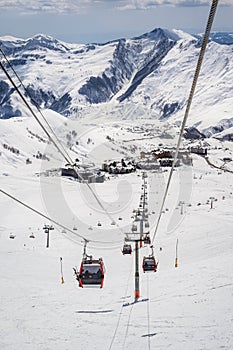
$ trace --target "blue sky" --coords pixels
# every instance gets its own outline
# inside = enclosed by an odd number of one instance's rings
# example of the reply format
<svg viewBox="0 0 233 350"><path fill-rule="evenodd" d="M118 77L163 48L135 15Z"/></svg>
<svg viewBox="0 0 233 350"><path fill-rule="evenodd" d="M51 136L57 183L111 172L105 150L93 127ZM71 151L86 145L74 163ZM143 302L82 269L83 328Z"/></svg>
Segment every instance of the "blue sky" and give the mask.
<svg viewBox="0 0 233 350"><path fill-rule="evenodd" d="M198 33L203 32L205 28L210 6L212 1L204 0L49 0L0 0L0 36L9 35L21 38L27 38L39 33L47 34L63 41L77 43L104 42L122 37L132 37L152 30L158 27L170 29L176 28L192 33ZM213 28L213 30L220 31L233 31L233 0L220 0Z"/></svg>

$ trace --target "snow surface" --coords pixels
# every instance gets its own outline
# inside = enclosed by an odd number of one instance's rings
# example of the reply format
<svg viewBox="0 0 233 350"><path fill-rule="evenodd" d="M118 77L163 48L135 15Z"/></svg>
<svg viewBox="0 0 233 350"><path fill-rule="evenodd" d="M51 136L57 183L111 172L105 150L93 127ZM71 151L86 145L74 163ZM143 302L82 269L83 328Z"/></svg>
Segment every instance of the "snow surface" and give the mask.
<svg viewBox="0 0 233 350"><path fill-rule="evenodd" d="M32 118L13 118L9 120L0 120L0 170L1 188L71 229L76 225L79 231L62 233L62 229L56 226L50 235L50 247L46 249L46 237L42 228L50 222L21 206L1 193L0 254L1 296L0 350L46 350L161 349L214 350L212 349L233 349L233 273L233 239L232 222L233 192L232 173L209 166L205 159L194 155L192 167L182 166L174 172L170 189L154 244L156 257L159 261L158 272L143 274L141 267L142 256L150 254L148 246L140 249L140 287L141 297L150 299L124 308L123 304L134 300L134 256L123 256L121 252L125 232L129 232L132 224L132 211L139 206L142 181L141 172L119 176L111 177L101 184L91 184L104 206L118 224L112 227L110 220L102 210L85 184L60 177L58 169L65 163ZM69 120L52 111L46 111L45 115L64 146L68 148L73 159L79 157L81 165L93 162L99 166L106 159L120 159L127 156L137 157L140 151L154 149L160 144L171 146L176 143L178 129L168 123L145 119L129 121L116 119L110 120L93 109L93 113L83 120ZM103 257L106 268L104 288L79 288L74 277L72 268L81 264L83 244L77 233L90 240L86 250L95 257ZM161 172L148 172L149 218L152 237L168 175L166 169ZM231 142L223 142L209 138L208 159L217 166L222 167L224 157L232 157L233 148ZM16 155L3 147L4 142L20 150L20 154ZM32 157L39 151L47 155L50 160L43 160ZM61 283L60 266L60 256L63 260L64 285ZM175 269L175 248L178 237L178 265ZM209 199L212 195L216 198L211 210ZM183 215L178 201L185 201ZM232 172L233 168L230 161L226 166ZM26 164L27 157L31 160L32 164ZM132 154L132 146L136 146L136 151ZM28 237L33 231L35 239ZM9 238L10 233L15 235L14 239ZM183 147L190 144L186 140ZM103 224L97 227L98 220ZM92 143L86 143L89 137ZM105 137L110 136L111 142Z"/></svg>

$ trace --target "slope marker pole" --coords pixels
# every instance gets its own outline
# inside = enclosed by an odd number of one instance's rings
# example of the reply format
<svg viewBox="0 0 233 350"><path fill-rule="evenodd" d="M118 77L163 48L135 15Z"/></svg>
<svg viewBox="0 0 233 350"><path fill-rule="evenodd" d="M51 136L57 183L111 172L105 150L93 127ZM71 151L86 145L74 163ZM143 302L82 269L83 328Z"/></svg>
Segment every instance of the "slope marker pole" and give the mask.
<svg viewBox="0 0 233 350"><path fill-rule="evenodd" d="M177 237L176 246L176 251L175 264L175 268L179 267L178 266L178 239Z"/></svg>
<svg viewBox="0 0 233 350"><path fill-rule="evenodd" d="M60 257L61 273L61 284L64 284L63 269L62 262L62 257Z"/></svg>

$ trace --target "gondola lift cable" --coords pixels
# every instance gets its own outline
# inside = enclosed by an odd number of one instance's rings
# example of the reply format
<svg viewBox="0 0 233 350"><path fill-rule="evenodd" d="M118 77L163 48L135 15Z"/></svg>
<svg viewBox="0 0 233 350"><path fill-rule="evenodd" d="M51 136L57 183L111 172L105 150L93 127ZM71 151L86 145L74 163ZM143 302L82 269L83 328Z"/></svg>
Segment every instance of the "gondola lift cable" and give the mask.
<svg viewBox="0 0 233 350"><path fill-rule="evenodd" d="M193 81L192 83L188 100L184 116L181 126L180 130L177 144L174 158L171 169L169 175L162 202L154 232L152 242L154 242L155 237L157 233L165 202L168 192L175 166L176 162L177 162L178 154L181 143L182 138L188 117L194 94L201 68L204 56L208 42L210 33L216 11L217 10L218 0L213 0L208 19L203 39L201 48L194 75Z"/></svg>
<svg viewBox="0 0 233 350"><path fill-rule="evenodd" d="M28 102L20 91L19 89L5 68L1 61L0 62L0 66L7 77L31 113L36 120L39 124L47 136L48 138L54 145L58 151L63 157L68 164L72 167L78 177L82 180L84 184L86 184L89 189L99 205L108 217L111 222L113 222L114 221L112 217L105 208L98 197L95 192L92 188L88 183L84 181L84 179L81 174L77 171L77 167L76 163L75 163L64 149L59 140L44 116L41 111L38 105L36 104L37 109L42 116L49 128L52 132L57 141L56 143L52 137L41 122L33 110ZM13 72L16 76L26 92L29 97L31 98L31 97L23 83L15 71L2 49L0 47L0 50ZM125 234L124 233L120 226L116 223L117 228L120 230L121 234ZM62 148L62 151L59 147L59 146ZM58 141L59 145L58 146L57 143ZM35 102L33 99L32 100ZM65 152L66 154L63 153Z"/></svg>
<svg viewBox="0 0 233 350"><path fill-rule="evenodd" d="M3 56L11 69L17 78L23 88L25 92L29 97L33 103L37 110L40 114L44 121L48 127L50 131L53 135L61 148L63 153L64 153L63 158L65 154L68 160L69 159L71 163L72 161L72 160L66 150L61 143L58 138L48 121L47 121L40 108L36 101L33 98L26 87L25 86L23 82L17 73L9 60L4 52L0 46L0 51ZM52 143L51 136L50 137L47 135L51 141Z"/></svg>
<svg viewBox="0 0 233 350"><path fill-rule="evenodd" d="M117 250L118 248L119 250L119 245L121 242L121 240L117 241L106 241L92 240L88 239L82 235L81 235L77 232L75 232L66 226L48 216L42 213L36 209L25 203L17 198L13 196L7 192L1 189L0 190L1 193L15 201L21 205L32 211L38 215L52 222L56 225L65 230L71 233L75 236L79 237L81 239L80 243L81 245L83 241L88 241L94 243L94 247L96 243L97 244L103 244L110 245L117 244ZM78 243L77 240L76 243ZM114 249L116 249L115 246Z"/></svg>
<svg viewBox="0 0 233 350"><path fill-rule="evenodd" d="M69 156L65 155L62 150L58 147L57 143L54 141L52 137L48 132L35 113L26 99L20 91L18 87L13 80L10 75L7 71L3 65L1 61L0 62L0 66L3 71L19 95L21 99L22 99L26 106L29 110L38 123L45 133L50 141L51 141L58 151L63 157L66 161L66 162L70 163L72 161L71 158L69 160ZM17 73L15 71L8 60L7 61L8 63L15 74ZM19 75L16 75L19 80L20 84L26 89L25 87L18 76ZM37 108L45 121L45 118L41 113L37 106ZM1 53L2 51L2 49L0 49ZM48 126L48 122L46 122L47 124ZM54 131L53 134L55 134Z"/></svg>
<svg viewBox="0 0 233 350"><path fill-rule="evenodd" d="M158 219L152 241L153 242L157 233L158 227L160 222L161 216L171 180L171 179L177 159L182 137L187 120L188 116L195 90L203 59L205 51L208 41L211 28L218 4L218 0L213 0L209 15L209 16L201 49L196 69L187 105L178 140L175 155L172 166L169 176L161 207ZM147 309L148 331L148 349L150 350L150 320L149 303L148 299ZM131 308L127 323L123 346L122 349L125 349L126 339L128 335L129 326L129 322L131 317L131 313L133 308L133 303ZM149 281L147 284L148 288L147 291L149 294Z"/></svg>

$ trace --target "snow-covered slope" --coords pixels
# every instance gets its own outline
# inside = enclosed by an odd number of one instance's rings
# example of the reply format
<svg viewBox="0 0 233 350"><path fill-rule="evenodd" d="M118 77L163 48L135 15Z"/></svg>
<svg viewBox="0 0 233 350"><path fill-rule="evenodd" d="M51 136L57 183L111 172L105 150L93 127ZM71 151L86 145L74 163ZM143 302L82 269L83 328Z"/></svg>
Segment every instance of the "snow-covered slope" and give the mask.
<svg viewBox="0 0 233 350"><path fill-rule="evenodd" d="M65 43L41 34L26 40L6 37L2 37L0 41L2 49L5 53L26 87L31 97L42 108L48 108L64 115L80 118L84 118L92 112L93 106L104 114L108 111L110 118L112 113L120 119L148 117L163 120L171 119L171 123L179 123L183 116L201 44L200 37L195 37L178 30L169 31L162 29L156 29L151 32L132 39L121 39L103 44L94 44L82 45ZM232 125L232 109L233 105L232 88L233 67L232 60L232 46L229 41L230 33L213 33L212 40L208 45L201 74L192 106L189 125L195 127L207 137ZM1 118L25 115L26 109L2 71L0 77L0 88ZM10 71L6 62L4 66Z"/></svg>
<svg viewBox="0 0 233 350"><path fill-rule="evenodd" d="M189 132L211 136L208 140L208 157L203 158L193 154L193 166L182 165L174 171L160 224L153 243L156 258L159 262L157 273L143 273L141 266L143 256L147 256L152 252L148 245L140 248L140 294L146 301L124 306L134 300L134 253L130 256L123 256L121 251L125 236L132 228L132 213L139 205L143 184L141 171L120 176L107 176L104 183L90 184L98 200L86 185L60 176L59 170L66 162L25 107L2 73L0 85L0 175L1 189L72 230L64 232L57 224L50 235L50 247L46 249L46 237L42 227L51 223L0 192L0 267L1 289L0 350L71 350L166 349L209 350L218 349L233 350L232 268L233 260L232 225L233 187L232 183L233 163L233 150L229 135L232 135L232 46L210 41L202 71L188 122ZM6 37L2 39L2 47L32 96L43 110L44 116L69 156L83 168L94 163L97 168L106 160L120 160L127 157L135 159L144 151L176 145L181 121L200 47L200 40L177 30L170 32L159 29L137 38L116 41L104 44L78 45L67 44L42 35L26 40ZM83 252L83 238L88 239L87 252L97 258L102 257L106 267L104 288L79 288L73 274L73 267L80 265ZM150 232L153 236L169 174L167 169L148 172L147 185ZM36 117L48 129L46 122L35 108ZM174 267L177 238L178 242L178 268ZM183 148L193 144L190 140L183 140ZM61 256L65 284L61 283ZM112 226L112 219L118 224Z"/></svg>
<svg viewBox="0 0 233 350"><path fill-rule="evenodd" d="M210 38L214 41L220 44L227 45L232 45L233 43L233 33L231 32L211 32L210 34ZM199 35L194 35L199 38L203 37L203 34Z"/></svg>
<svg viewBox="0 0 233 350"><path fill-rule="evenodd" d="M193 156L193 166L182 166L174 172L159 229L154 241L155 255L159 262L157 273L143 273L141 266L143 256L150 254L151 250L146 246L140 249L140 296L150 300L123 307L124 303L134 301L134 253L130 256L123 256L121 250L124 240L124 232L129 232L132 225L132 210L138 207L143 185L141 172L119 176L113 176L100 184L91 184L102 203L120 227L112 226L109 218L100 207L85 184L60 178L54 170L65 163L49 142L33 118L19 117L0 121L0 176L1 188L31 206L71 229L73 233L64 233L57 225L50 235L50 247L46 249L46 237L42 227L49 222L0 193L0 265L1 287L0 349L5 350L64 350L68 350L169 349L205 350L220 349L231 350L233 346L232 319L233 315L232 300L232 266L233 262L232 219L233 193L232 173L211 167L204 158ZM71 120L51 111L45 111L46 118L72 157L78 156L81 162L95 162L99 164L105 159L113 159L138 155L141 150L154 149L161 143L168 147L175 143L177 128L169 129L169 124L150 119L120 120L113 114L96 116L91 114L84 119ZM80 265L83 251L83 241L77 233L88 239L87 252L95 257L102 257L106 267L104 288L79 288L73 274L73 267ZM148 195L150 231L153 235L168 175L167 171L157 172L148 172ZM232 161L224 165L224 157L233 157L232 143L213 139L209 140L208 158L215 165L233 171ZM178 268L174 268L177 237L178 241ZM64 284L61 283L60 256L63 263ZM39 151L51 160L34 158ZM210 196L215 198L212 210L210 207ZM179 201L185 201L183 215ZM19 149L19 154L12 152L12 147ZM26 164L27 157L31 160L31 164ZM9 239L11 232L16 238ZM3 147L6 142L11 149ZM33 231L35 238L29 238Z"/></svg>
<svg viewBox="0 0 233 350"><path fill-rule="evenodd" d="M200 49L197 44L190 45L190 41L182 41L171 50L169 52L163 60L158 70L148 76L129 99L131 103L138 104L142 104L160 119L171 119L175 122L181 120L186 106L188 96L191 86L195 68ZM232 126L232 105L233 107L232 90L233 64L230 58L232 55L232 46L222 46L214 42L210 42L207 49L203 66L194 97L188 123L191 126L195 126L207 136L211 135L206 133L208 127L220 125L224 126L224 119L229 120L229 126Z"/></svg>

